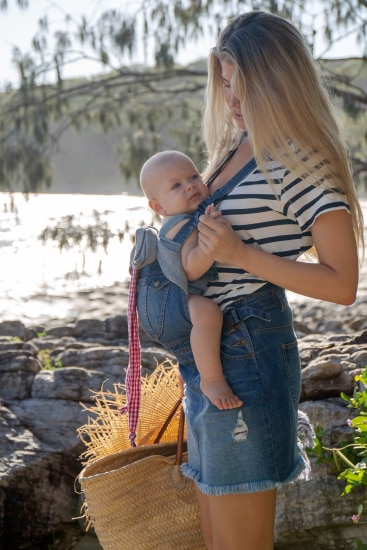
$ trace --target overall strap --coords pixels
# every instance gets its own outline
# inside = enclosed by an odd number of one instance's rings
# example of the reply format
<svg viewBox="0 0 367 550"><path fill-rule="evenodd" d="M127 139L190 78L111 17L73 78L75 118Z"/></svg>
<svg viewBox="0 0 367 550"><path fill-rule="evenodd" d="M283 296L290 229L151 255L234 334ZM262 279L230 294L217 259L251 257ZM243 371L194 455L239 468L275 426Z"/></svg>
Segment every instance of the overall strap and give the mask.
<svg viewBox="0 0 367 550"><path fill-rule="evenodd" d="M178 223L181 221L186 219L187 221L180 229L175 236L171 240L180 244L184 243L190 235L197 224L197 222L192 214L178 214L169 219L160 229L159 234L160 237L165 238L168 231Z"/></svg>
<svg viewBox="0 0 367 550"><path fill-rule="evenodd" d="M255 169L257 165L255 159L253 158L236 174L224 185L215 191L212 196L210 196L201 203L200 204L190 220L181 228L173 240L182 243L186 240L198 223L200 215L204 214L207 206L212 205L216 206L220 202L250 173Z"/></svg>
<svg viewBox="0 0 367 550"><path fill-rule="evenodd" d="M255 159L253 158L238 172L224 185L216 190L213 194L200 204L198 208L199 216L204 213L207 206L213 204L215 206L225 198L243 179L255 169L257 165Z"/></svg>
<svg viewBox="0 0 367 550"><path fill-rule="evenodd" d="M176 225L185 219L190 219L192 216L189 214L178 214L170 217L161 227L159 231L159 235L165 237L168 231L174 227Z"/></svg>
<svg viewBox="0 0 367 550"><path fill-rule="evenodd" d="M211 197L212 203L215 205L226 197L243 179L255 169L257 165L255 160L253 157L242 169L229 180L226 184L215 191Z"/></svg>

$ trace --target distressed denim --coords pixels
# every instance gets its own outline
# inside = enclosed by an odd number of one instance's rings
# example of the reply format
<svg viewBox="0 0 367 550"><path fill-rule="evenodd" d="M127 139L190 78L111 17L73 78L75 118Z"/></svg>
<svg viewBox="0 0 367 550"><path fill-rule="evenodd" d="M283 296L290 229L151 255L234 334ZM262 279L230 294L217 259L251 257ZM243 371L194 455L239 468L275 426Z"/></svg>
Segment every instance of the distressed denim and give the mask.
<svg viewBox="0 0 367 550"><path fill-rule="evenodd" d="M249 493L273 489L296 479L307 465L302 457L297 441L298 408L301 386L300 360L292 322L292 313L283 290L271 284L267 284L256 292L238 300L225 312L221 345L221 356L225 376L234 393L243 400L243 407L229 410L218 410L200 390L200 377L195 365L188 339L172 348L180 364L180 371L185 382L185 402L189 459L182 467L183 473L196 481L201 491L207 494Z"/></svg>

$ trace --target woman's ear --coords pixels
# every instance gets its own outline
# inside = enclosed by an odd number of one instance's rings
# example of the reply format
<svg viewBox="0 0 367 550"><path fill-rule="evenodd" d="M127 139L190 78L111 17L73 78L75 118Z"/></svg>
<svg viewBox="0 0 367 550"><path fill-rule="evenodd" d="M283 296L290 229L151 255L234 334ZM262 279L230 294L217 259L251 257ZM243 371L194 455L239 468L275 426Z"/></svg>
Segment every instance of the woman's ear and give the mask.
<svg viewBox="0 0 367 550"><path fill-rule="evenodd" d="M156 213L162 216L166 216L167 215L165 210L158 201L157 199L153 198L151 198L148 203L150 208Z"/></svg>

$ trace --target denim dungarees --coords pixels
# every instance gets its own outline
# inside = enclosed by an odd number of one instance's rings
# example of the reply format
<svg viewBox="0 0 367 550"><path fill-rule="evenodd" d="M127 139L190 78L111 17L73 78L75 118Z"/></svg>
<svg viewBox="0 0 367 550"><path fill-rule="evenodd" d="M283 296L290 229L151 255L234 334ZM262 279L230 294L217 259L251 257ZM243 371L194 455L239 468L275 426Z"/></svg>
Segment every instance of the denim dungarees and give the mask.
<svg viewBox="0 0 367 550"><path fill-rule="evenodd" d="M186 240L197 227L199 217L202 213L202 208L193 215L184 214L172 217L162 228L159 233L152 227L138 229L137 238L137 248L131 261L138 270L137 293L137 307L140 325L151 339L158 342L169 350L176 346L181 340L185 341L192 328L188 306L188 294L203 294L209 280L217 279L216 269L212 267L201 277L197 280L188 282L183 270L181 260L181 249ZM172 226L184 219L188 220L173 239L167 239L165 235Z"/></svg>
<svg viewBox="0 0 367 550"><path fill-rule="evenodd" d="M182 215L182 218L187 217L189 221L181 228L173 240L165 239L166 227L161 228L162 237L158 237L164 242L166 255L159 263L159 245L157 232L152 228L142 228L141 231L150 230L155 235L148 235L150 242L145 244L146 250L140 251L136 245L132 252L130 261L139 271L137 286L137 307L140 324L149 337L158 342L171 352L189 341L192 326L188 306L187 298L189 291L186 279L182 281L174 265L169 266L180 260L179 254L183 244L197 226L200 215L204 213L207 206L212 204L216 205L239 183L246 173L254 169L256 164L253 159L241 170L237 176L201 203L193 215ZM212 269L190 287L190 292L197 294L205 289L206 281L216 279L216 271ZM169 255L170 250L172 254L170 259Z"/></svg>

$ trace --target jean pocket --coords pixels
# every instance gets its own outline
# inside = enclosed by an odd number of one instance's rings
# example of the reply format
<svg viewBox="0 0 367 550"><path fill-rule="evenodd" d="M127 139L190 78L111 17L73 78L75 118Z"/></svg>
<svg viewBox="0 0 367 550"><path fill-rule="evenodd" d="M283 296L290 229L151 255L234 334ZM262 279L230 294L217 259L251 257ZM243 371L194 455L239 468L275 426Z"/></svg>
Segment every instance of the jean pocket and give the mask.
<svg viewBox="0 0 367 550"><path fill-rule="evenodd" d="M222 354L234 359L247 359L249 355L253 354L253 350L250 336L252 331L260 331L271 326L271 313L257 308L247 307L234 312L232 315L232 322L225 322L222 335L221 350Z"/></svg>
<svg viewBox="0 0 367 550"><path fill-rule="evenodd" d="M169 281L161 271L154 270L146 272L144 267L142 275L139 279L138 286L137 307L141 326L152 339L158 342L167 349L171 351L173 347L183 341L189 340L192 326L187 297L184 291L177 285Z"/></svg>
<svg viewBox="0 0 367 550"><path fill-rule="evenodd" d="M137 302L137 307L140 325L152 340L158 340L162 332L164 319L170 284L167 278L161 273L154 273L153 276L140 277L138 285Z"/></svg>

